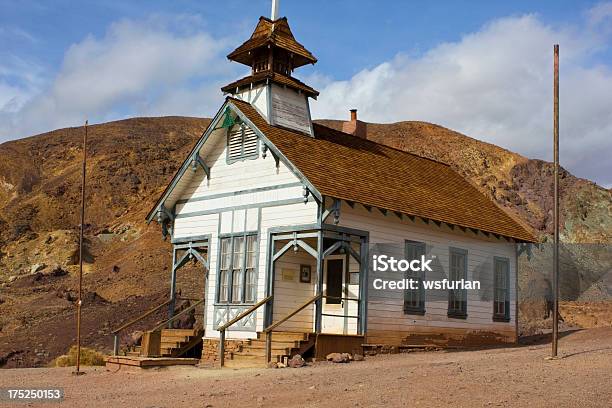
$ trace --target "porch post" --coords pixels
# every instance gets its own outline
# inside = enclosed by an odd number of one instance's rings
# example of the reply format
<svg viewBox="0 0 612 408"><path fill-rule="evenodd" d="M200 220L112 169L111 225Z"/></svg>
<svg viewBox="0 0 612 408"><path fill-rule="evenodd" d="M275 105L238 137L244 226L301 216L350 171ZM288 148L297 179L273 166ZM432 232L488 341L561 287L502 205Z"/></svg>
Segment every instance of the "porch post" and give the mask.
<svg viewBox="0 0 612 408"><path fill-rule="evenodd" d="M202 327L204 331L204 336L206 332L207 316L208 297L207 299L208 291L209 275L210 261L211 241L209 238L208 245L206 251L206 259L209 266L205 266L204 281L204 290L203 297L204 301L203 306Z"/></svg>
<svg viewBox="0 0 612 408"><path fill-rule="evenodd" d="M323 288L323 230L322 228L318 231L317 246L317 256L316 260L317 264L317 294L322 294ZM315 330L316 334L321 333L322 323L322 296L316 302Z"/></svg>
<svg viewBox="0 0 612 408"><path fill-rule="evenodd" d="M360 293L359 297L360 301L359 310L359 330L361 335L365 335L367 331L367 313L368 291L369 277L368 279L369 262L368 237L361 237L360 250L360 257L361 261L360 266Z"/></svg>
<svg viewBox="0 0 612 408"><path fill-rule="evenodd" d="M274 234L268 233L267 253L266 264L266 281L267 285L266 290L266 297L270 296L274 294L274 282L275 276L274 270L275 266L275 262L273 258L275 246ZM269 326L273 323L273 306L274 300L273 300L265 305L264 323L263 326L264 329Z"/></svg>
<svg viewBox="0 0 612 408"><path fill-rule="evenodd" d="M176 266L175 268L176 262L176 248L173 244L172 257L171 277L170 288L170 299L171 301L169 305L169 309L168 313L170 318L172 318L174 313L176 298Z"/></svg>

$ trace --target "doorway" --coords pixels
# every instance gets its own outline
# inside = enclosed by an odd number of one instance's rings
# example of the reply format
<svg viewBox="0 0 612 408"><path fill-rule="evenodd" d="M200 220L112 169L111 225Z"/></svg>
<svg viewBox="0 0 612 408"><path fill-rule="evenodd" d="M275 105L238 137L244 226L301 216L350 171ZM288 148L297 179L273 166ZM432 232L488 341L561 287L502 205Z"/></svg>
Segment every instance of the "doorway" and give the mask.
<svg viewBox="0 0 612 408"><path fill-rule="evenodd" d="M347 301L344 300L347 292L347 280L346 255L333 255L327 257L324 262L323 291L324 296L323 305L322 331L325 333L342 334L347 334Z"/></svg>

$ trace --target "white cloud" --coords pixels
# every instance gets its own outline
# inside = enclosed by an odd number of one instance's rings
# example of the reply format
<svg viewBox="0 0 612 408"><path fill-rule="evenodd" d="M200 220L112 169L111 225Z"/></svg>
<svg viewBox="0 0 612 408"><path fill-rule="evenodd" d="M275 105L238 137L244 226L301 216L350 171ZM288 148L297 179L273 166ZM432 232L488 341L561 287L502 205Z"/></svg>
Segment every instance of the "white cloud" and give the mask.
<svg viewBox="0 0 612 408"><path fill-rule="evenodd" d="M530 15L496 20L454 42L441 44L420 55L399 54L394 58L362 71L347 80L337 80L317 71L308 81L322 91L318 101L313 104L313 117L345 118L349 107L359 108L361 119L377 122L421 120L440 124L532 157L550 159L552 124L552 44L561 44L561 163L577 175L595 180L604 185L612 185L612 163L608 156L612 150L612 73L610 66L596 64L598 53L607 48L612 34L612 3L601 3L584 13L582 24L560 28L544 24L538 16ZM88 37L68 48L58 73L49 75L46 68L11 56L0 55L0 140L25 136L61 127L79 125L87 118L96 122L137 115L212 115L223 99L218 87L240 76L243 67L228 62L224 56L228 48L239 43L239 39L217 38L205 32L184 28L206 26L197 16L154 16L144 21L123 20L111 25L103 37Z"/></svg>
<svg viewBox="0 0 612 408"><path fill-rule="evenodd" d="M48 86L34 95L29 91L11 86L4 80L8 75L0 69L0 138L15 138L60 127L80 124L88 117L94 121L112 119L129 115L164 114L206 115L211 113L211 102L222 100L217 85L222 85L233 69L223 56L227 43L226 39L215 38L204 32L192 32L184 29L186 17L167 18L156 16L142 22L123 20L112 24L103 38L88 37L67 49L60 71ZM187 103L180 104L177 95L181 95ZM168 101L175 100L171 107Z"/></svg>
<svg viewBox="0 0 612 408"><path fill-rule="evenodd" d="M612 162L608 157L612 149L612 73L610 67L589 63L609 40L603 21L611 16L612 8L605 4L589 11L584 26L560 29L545 25L537 16L531 15L496 20L486 25L479 31L465 36L458 42L441 44L422 55L414 57L400 54L391 60L362 71L344 82L318 77L310 78L318 83L321 95L313 105L313 116L345 118L349 107L358 107L363 121L390 122L413 120L433 122L510 149L530 157L551 159L552 131L552 81L553 43L560 43L560 121L562 165L579 176L593 179L604 185L612 184Z"/></svg>

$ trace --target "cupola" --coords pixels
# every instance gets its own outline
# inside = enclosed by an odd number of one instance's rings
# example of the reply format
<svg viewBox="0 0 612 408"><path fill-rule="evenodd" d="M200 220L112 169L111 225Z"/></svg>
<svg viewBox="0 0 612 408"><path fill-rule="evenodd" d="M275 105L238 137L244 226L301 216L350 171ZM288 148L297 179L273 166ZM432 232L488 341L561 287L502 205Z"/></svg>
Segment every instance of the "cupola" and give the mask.
<svg viewBox="0 0 612 408"><path fill-rule="evenodd" d="M293 77L294 70L308 64L315 64L317 60L312 53L296 40L290 28L286 17L278 18L278 0L273 0L271 18L261 17L251 37L226 57L231 60L249 66L252 72L247 76L222 87L223 92L250 103L265 117L269 124L299 131L312 136L312 126L310 114L309 98L316 98L319 94L316 90Z"/></svg>

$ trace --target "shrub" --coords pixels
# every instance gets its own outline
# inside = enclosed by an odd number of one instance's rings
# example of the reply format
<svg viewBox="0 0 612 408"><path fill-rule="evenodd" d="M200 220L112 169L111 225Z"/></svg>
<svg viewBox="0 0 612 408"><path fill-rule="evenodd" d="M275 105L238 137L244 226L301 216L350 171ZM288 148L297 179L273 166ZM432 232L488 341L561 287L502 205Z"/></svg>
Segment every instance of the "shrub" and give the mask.
<svg viewBox="0 0 612 408"><path fill-rule="evenodd" d="M93 349L81 347L80 352L80 361L81 365L86 366L101 366L105 365L104 356L103 354ZM68 354L57 357L53 362L53 366L57 367L61 367L76 366L77 354L77 346L72 346L69 351Z"/></svg>

